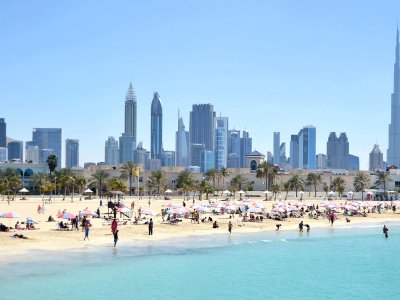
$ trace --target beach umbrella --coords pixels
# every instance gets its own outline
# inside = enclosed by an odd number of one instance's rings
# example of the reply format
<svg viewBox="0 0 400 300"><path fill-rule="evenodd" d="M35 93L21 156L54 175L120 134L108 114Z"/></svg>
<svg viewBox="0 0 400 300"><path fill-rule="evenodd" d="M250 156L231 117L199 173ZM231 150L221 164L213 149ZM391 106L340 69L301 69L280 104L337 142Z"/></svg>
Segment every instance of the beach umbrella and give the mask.
<svg viewBox="0 0 400 300"><path fill-rule="evenodd" d="M98 217L98 214L96 212L88 210L85 210L80 212L80 216L84 216L88 217L93 216Z"/></svg>
<svg viewBox="0 0 400 300"><path fill-rule="evenodd" d="M348 210L356 210L358 209L354 206L350 205L345 205L344 208Z"/></svg>
<svg viewBox="0 0 400 300"><path fill-rule="evenodd" d="M169 194L173 193L170 189L168 189L164 192Z"/></svg>
<svg viewBox="0 0 400 300"><path fill-rule="evenodd" d="M158 214L152 210L144 209L146 210L143 210L142 209L141 214L154 216Z"/></svg>
<svg viewBox="0 0 400 300"><path fill-rule="evenodd" d="M19 189L19 193L27 193L30 191L25 188L24 188L20 190Z"/></svg>
<svg viewBox="0 0 400 300"><path fill-rule="evenodd" d="M246 202L250 202L251 201L250 198L247 198L242 201Z"/></svg>
<svg viewBox="0 0 400 300"><path fill-rule="evenodd" d="M259 208L253 207L255 208L251 208L247 210L247 212L254 213L260 213L263 211L261 210L263 209Z"/></svg>
<svg viewBox="0 0 400 300"><path fill-rule="evenodd" d="M132 211L127 207L121 207L123 208L118 208L118 212L125 213L129 213Z"/></svg>
<svg viewBox="0 0 400 300"><path fill-rule="evenodd" d="M83 193L92 193L94 192L90 189L86 189Z"/></svg>
<svg viewBox="0 0 400 300"><path fill-rule="evenodd" d="M222 194L230 194L232 193L228 190L226 190L222 192L224 193Z"/></svg>
<svg viewBox="0 0 400 300"><path fill-rule="evenodd" d="M236 210L236 205L229 205L224 208L227 210Z"/></svg>
<svg viewBox="0 0 400 300"><path fill-rule="evenodd" d="M0 214L0 218L20 218L20 216L14 212L8 212Z"/></svg>
<svg viewBox="0 0 400 300"><path fill-rule="evenodd" d="M276 207L272 209L274 212L285 212L285 209L281 207Z"/></svg>
<svg viewBox="0 0 400 300"><path fill-rule="evenodd" d="M30 217L29 216L26 220L26 223L33 224L37 224L37 222L36 222Z"/></svg>
<svg viewBox="0 0 400 300"><path fill-rule="evenodd" d="M64 212L66 213L63 213L59 215L58 214L58 218L66 219L71 220L71 219L75 219L77 217L73 214L68 212Z"/></svg>
<svg viewBox="0 0 400 300"><path fill-rule="evenodd" d="M237 193L242 194L244 194L247 193L242 190L241 190Z"/></svg>

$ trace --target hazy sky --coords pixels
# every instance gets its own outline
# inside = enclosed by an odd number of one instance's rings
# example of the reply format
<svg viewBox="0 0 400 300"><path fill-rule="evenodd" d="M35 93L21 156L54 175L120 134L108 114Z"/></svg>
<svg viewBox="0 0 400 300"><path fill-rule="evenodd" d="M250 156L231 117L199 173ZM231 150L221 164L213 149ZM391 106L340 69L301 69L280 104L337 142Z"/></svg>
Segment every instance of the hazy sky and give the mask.
<svg viewBox="0 0 400 300"><path fill-rule="evenodd" d="M390 95L393 89L393 73L396 21L400 8L400 1L231 1L4 1L0 2L0 100L1 105L0 116L7 120L7 136L25 141L31 140L33 127L59 127L63 129L63 152L65 138L80 139L80 164L89 161L104 161L104 143L108 136L119 137L124 127L124 102L129 83L133 84L138 100L138 137L150 151L150 106L154 91L158 92L162 100L164 116L164 150L174 150L178 108L188 129L190 107L195 103L213 103L216 113L229 117L229 128L248 129L253 139L253 146L260 152L272 151L274 131L281 131L281 142L286 141L289 156L290 134L296 134L305 125L311 124L317 127L317 153L326 153L326 142L330 131L346 132L350 143L350 153L360 156L360 168L368 169L368 156L375 142L379 143L386 159L390 118Z"/></svg>

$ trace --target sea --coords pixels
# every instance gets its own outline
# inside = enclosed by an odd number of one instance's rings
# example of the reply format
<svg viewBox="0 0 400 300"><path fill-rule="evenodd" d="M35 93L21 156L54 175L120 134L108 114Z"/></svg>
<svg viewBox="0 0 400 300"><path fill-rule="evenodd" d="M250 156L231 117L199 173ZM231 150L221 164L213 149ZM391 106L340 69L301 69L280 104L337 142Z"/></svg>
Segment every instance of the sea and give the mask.
<svg viewBox="0 0 400 300"><path fill-rule="evenodd" d="M0 299L135 299L340 299L400 299L398 284L400 280L400 225L385 223L389 228L389 237L385 238L382 232L383 223L365 225L354 224L345 228L340 227L313 229L308 233L291 232L283 230L268 233L244 234L239 233L204 236L192 236L161 241L125 241L120 231L120 244L114 249L111 244L103 247L89 245L82 251L69 251L47 252L32 250L18 260L0 266Z"/></svg>

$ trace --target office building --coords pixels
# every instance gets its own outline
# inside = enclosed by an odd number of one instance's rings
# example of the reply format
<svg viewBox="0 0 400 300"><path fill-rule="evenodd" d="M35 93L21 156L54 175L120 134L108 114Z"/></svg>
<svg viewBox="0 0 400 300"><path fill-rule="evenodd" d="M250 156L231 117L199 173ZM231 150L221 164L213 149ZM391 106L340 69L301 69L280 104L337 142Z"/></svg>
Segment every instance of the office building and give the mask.
<svg viewBox="0 0 400 300"><path fill-rule="evenodd" d="M34 128L32 135L32 145L39 146L39 163L46 163L47 159L46 154L52 154L57 156L58 160L58 167L61 167L62 157L61 153L62 149L62 128Z"/></svg>
<svg viewBox="0 0 400 300"><path fill-rule="evenodd" d="M316 158L317 170L323 170L327 168L327 155L323 154L317 154Z"/></svg>
<svg viewBox="0 0 400 300"><path fill-rule="evenodd" d="M196 166L196 163L201 163L201 156L197 157L198 153L193 153L192 150L197 150L198 146L192 146L202 144L205 150L210 151L214 151L215 117L215 113L212 104L196 104L192 106L192 110L190 113L190 126L189 124L190 139L189 162L191 166Z"/></svg>
<svg viewBox="0 0 400 300"><path fill-rule="evenodd" d="M185 130L185 126L183 120L179 115L179 112L178 114L178 130L176 133L176 166L187 167L189 166L189 132Z"/></svg>
<svg viewBox="0 0 400 300"><path fill-rule="evenodd" d="M252 139L250 136L248 131L244 130L243 129L242 136L240 139L240 167L242 168L246 168L247 160L247 155L252 152Z"/></svg>
<svg viewBox="0 0 400 300"><path fill-rule="evenodd" d="M291 169L298 169L299 167L299 140L298 135L291 135L290 146L290 155L289 164Z"/></svg>
<svg viewBox="0 0 400 300"><path fill-rule="evenodd" d="M399 31L397 27L396 40L395 58L394 71L394 83L393 92L391 96L391 122L389 125L389 134L387 154L387 164L397 166L395 167L400 167L400 109L400 66Z"/></svg>
<svg viewBox="0 0 400 300"><path fill-rule="evenodd" d="M6 123L4 118L0 118L0 147L2 148L6 148L7 146L7 138Z"/></svg>
<svg viewBox="0 0 400 300"><path fill-rule="evenodd" d="M151 150L150 148L151 154L151 159L157 159L161 160L163 151L163 143L162 139L163 129L162 121L163 123L162 110L162 106L159 94L155 91L151 106Z"/></svg>
<svg viewBox="0 0 400 300"><path fill-rule="evenodd" d="M137 102L136 95L132 86L132 83L130 83L125 99L125 128L124 133L127 134L132 135L134 148L136 147L137 139Z"/></svg>
<svg viewBox="0 0 400 300"><path fill-rule="evenodd" d="M8 160L10 161L14 160L18 160L21 162L23 162L23 143L22 141L18 141L15 140L8 142L7 146Z"/></svg>
<svg viewBox="0 0 400 300"><path fill-rule="evenodd" d="M201 172L204 173L208 171L210 169L214 168L214 163L215 159L214 152L212 151L203 150L201 156Z"/></svg>
<svg viewBox="0 0 400 300"><path fill-rule="evenodd" d="M120 164L125 163L131 161L133 161L133 156L134 144L133 137L131 134L127 134L123 133L119 139L119 154Z"/></svg>
<svg viewBox="0 0 400 300"><path fill-rule="evenodd" d="M119 157L119 147L118 142L114 137L110 136L105 143L105 164L114 166L119 164L120 160Z"/></svg>
<svg viewBox="0 0 400 300"><path fill-rule="evenodd" d="M359 171L359 157L354 155L349 154L348 170L353 171Z"/></svg>
<svg viewBox="0 0 400 300"><path fill-rule="evenodd" d="M148 162L150 158L150 152L143 148L142 142L140 142L134 152L134 162L138 164L142 164L144 170L148 170L149 169Z"/></svg>
<svg viewBox="0 0 400 300"><path fill-rule="evenodd" d="M193 144L193 142L190 146L191 165L192 166L196 166L201 167L202 165L202 157L203 153L205 150L205 145L203 144Z"/></svg>
<svg viewBox="0 0 400 300"><path fill-rule="evenodd" d="M65 151L66 157L66 162L65 166L66 168L70 168L79 167L79 140L75 139L66 139L66 153Z"/></svg>
<svg viewBox="0 0 400 300"><path fill-rule="evenodd" d="M331 169L344 169L349 170L349 144L348 139L345 133L341 133L339 137L337 137L335 132L331 132L328 138L327 147L327 167Z"/></svg>
<svg viewBox="0 0 400 300"><path fill-rule="evenodd" d="M37 164L39 163L39 154L40 150L38 146L33 145L32 142L26 142L25 145L25 162Z"/></svg>
<svg viewBox="0 0 400 300"><path fill-rule="evenodd" d="M5 147L0 147L0 162L5 162L7 159L7 148Z"/></svg>
<svg viewBox="0 0 400 300"><path fill-rule="evenodd" d="M309 125L304 127L300 131L298 135L299 139L299 169L308 169L312 170L316 169L316 127Z"/></svg>
<svg viewBox="0 0 400 300"><path fill-rule="evenodd" d="M277 165L280 165L280 132L273 132L273 163Z"/></svg>
<svg viewBox="0 0 400 300"><path fill-rule="evenodd" d="M383 154L380 149L378 144L375 144L372 150L369 155L369 170L371 171L375 171L379 170L381 171L385 170L383 166Z"/></svg>
<svg viewBox="0 0 400 300"><path fill-rule="evenodd" d="M215 165L214 165L216 169L227 168L228 142L228 117L216 117L215 120L215 149L214 153L215 157Z"/></svg>
<svg viewBox="0 0 400 300"><path fill-rule="evenodd" d="M175 167L175 151L164 151L162 157L161 165L164 167Z"/></svg>

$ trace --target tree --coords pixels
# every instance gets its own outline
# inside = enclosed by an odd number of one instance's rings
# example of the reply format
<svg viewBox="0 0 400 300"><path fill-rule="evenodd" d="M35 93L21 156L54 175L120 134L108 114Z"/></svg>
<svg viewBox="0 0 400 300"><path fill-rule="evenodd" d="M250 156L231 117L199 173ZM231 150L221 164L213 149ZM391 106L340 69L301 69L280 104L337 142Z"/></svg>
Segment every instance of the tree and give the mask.
<svg viewBox="0 0 400 300"><path fill-rule="evenodd" d="M341 177L339 176L335 178L332 183L332 187L334 191L338 192L340 200L342 197L342 195L345 190L345 180Z"/></svg>
<svg viewBox="0 0 400 300"><path fill-rule="evenodd" d="M385 197L387 197L386 192L386 188L387 184L393 181L394 180L390 177L390 173L381 171L378 171L377 174L377 180L375 181L375 185L379 186L383 186L384 192Z"/></svg>
<svg viewBox="0 0 400 300"><path fill-rule="evenodd" d="M280 190L280 188L279 184L273 184L271 187L274 197L274 200L276 200L276 197Z"/></svg>
<svg viewBox="0 0 400 300"><path fill-rule="evenodd" d="M222 178L223 183L222 185L222 189L220 190L224 190L225 186L225 178L229 176L229 170L227 168L223 167L222 167L219 172L219 174Z"/></svg>
<svg viewBox="0 0 400 300"><path fill-rule="evenodd" d="M313 172L312 172L308 174L306 180L309 185L314 187L314 197L316 197L316 193L317 187L322 181L321 175Z"/></svg>
<svg viewBox="0 0 400 300"><path fill-rule="evenodd" d="M362 200L364 199L363 195L364 193L365 187L366 189L369 185L369 179L366 173L359 172L354 178L353 184L356 191L362 193Z"/></svg>
<svg viewBox="0 0 400 300"><path fill-rule="evenodd" d="M130 180L129 181L129 191L130 197L132 194L132 180L133 176L135 176L139 169L139 164L135 163L131 161L129 161L121 165L121 178Z"/></svg>
<svg viewBox="0 0 400 300"><path fill-rule="evenodd" d="M40 194L42 195L42 187L49 179L47 174L42 172L37 172L39 173L35 173L30 177L30 181L33 187L38 189Z"/></svg>
<svg viewBox="0 0 400 300"><path fill-rule="evenodd" d="M80 196L80 201L82 198L82 194L83 194L85 187L86 189L87 182L86 178L83 176L77 176L75 179L75 183L78 187Z"/></svg>
<svg viewBox="0 0 400 300"><path fill-rule="evenodd" d="M303 180L298 174L294 174L289 180L290 185L290 189L295 190L296 194L296 198L297 196L298 190L303 188L303 184L304 184Z"/></svg>
<svg viewBox="0 0 400 300"><path fill-rule="evenodd" d="M268 190L270 185L269 183L269 179L272 179L272 184L273 182L273 180L277 172L276 166L272 164L267 161L263 161L262 163L258 165L258 168L256 173L256 177L259 178L265 178L266 190Z"/></svg>
<svg viewBox="0 0 400 300"><path fill-rule="evenodd" d="M95 173L91 175L91 184L94 184L97 188L98 194L101 199L102 196L102 192L103 184L105 181L109 176L109 174L103 170L96 170L96 172Z"/></svg>
<svg viewBox="0 0 400 300"><path fill-rule="evenodd" d="M327 183L325 182L324 181L323 186L322 188L326 195L325 194L325 198L327 198L329 190L329 187Z"/></svg>
<svg viewBox="0 0 400 300"><path fill-rule="evenodd" d="M13 192L13 199L15 196L17 191L21 186L22 188L21 180L21 176L19 172L15 169L11 168L7 167L9 168L4 169L1 175L4 187L7 193L8 200L10 196L10 192Z"/></svg>
<svg viewBox="0 0 400 300"><path fill-rule="evenodd" d="M185 201L185 196L187 192L190 192L195 184L195 182L192 176L192 173L188 170L183 170L178 176L176 180L176 183L177 189L181 189L183 191L184 199Z"/></svg>
<svg viewBox="0 0 400 300"><path fill-rule="evenodd" d="M119 191L123 192L125 194L128 189L127 185L124 181L117 177L113 177L107 181L107 186L108 190Z"/></svg>
<svg viewBox="0 0 400 300"><path fill-rule="evenodd" d="M161 189L165 189L166 185L166 178L165 173L161 170L154 170L156 171L152 171L152 176L151 174L150 180L154 182L154 183L157 188L157 195L161 195L160 194Z"/></svg>
<svg viewBox="0 0 400 300"><path fill-rule="evenodd" d="M206 200L208 200L209 192L210 194L213 190L211 185L209 181L205 179L202 179L198 186L199 195L199 199L202 200L202 194L205 193L206 193Z"/></svg>
<svg viewBox="0 0 400 300"><path fill-rule="evenodd" d="M205 175L207 181L212 181L212 187L214 191L215 189L215 181L217 178L219 174L218 175L218 170L214 168L207 170L204 175Z"/></svg>
<svg viewBox="0 0 400 300"><path fill-rule="evenodd" d="M288 194L290 190L290 182L288 181L286 182L285 182L283 186L283 190L285 191L285 200L287 200Z"/></svg>
<svg viewBox="0 0 400 300"><path fill-rule="evenodd" d="M232 178L230 184L232 192L233 190L234 197L236 191L242 190L242 186L244 185L247 180L246 179L243 175L239 174Z"/></svg>
<svg viewBox="0 0 400 300"><path fill-rule="evenodd" d="M48 166L50 172L50 176L51 175L53 171L57 168L58 161L58 157L56 155L52 154L48 156L46 162Z"/></svg>

